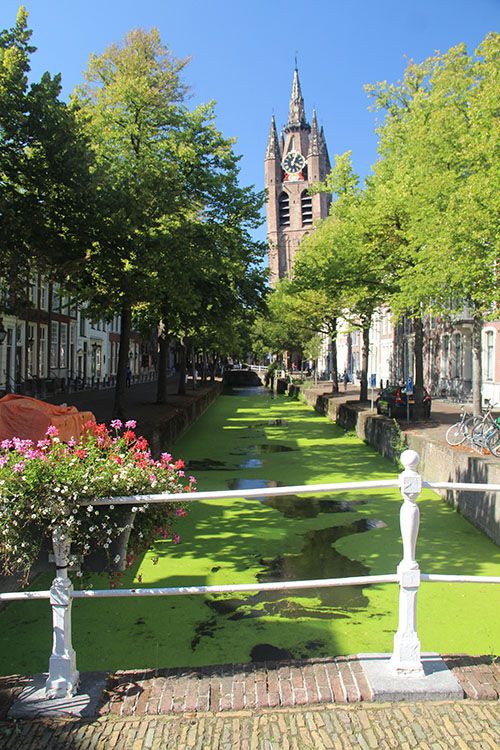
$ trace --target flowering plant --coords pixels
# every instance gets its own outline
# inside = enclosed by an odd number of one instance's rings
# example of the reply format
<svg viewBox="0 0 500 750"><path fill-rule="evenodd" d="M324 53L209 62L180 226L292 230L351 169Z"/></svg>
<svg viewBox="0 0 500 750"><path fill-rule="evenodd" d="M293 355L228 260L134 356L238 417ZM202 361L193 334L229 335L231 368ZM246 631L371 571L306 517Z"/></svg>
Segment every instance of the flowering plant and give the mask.
<svg viewBox="0 0 500 750"><path fill-rule="evenodd" d="M111 505L94 507L91 502L100 498L169 492L176 493L194 491L196 481L193 477L185 478L183 460L174 461L169 453L163 453L158 461L153 459L146 439L135 434L136 421L112 420L109 430L105 424L87 423L80 439L62 443L54 426L49 427L45 439L35 443L17 438L0 442L0 561L3 574L20 573L26 578L44 543L51 535L54 528L63 526L72 540L71 553L79 558L97 548L106 550L109 564L123 568L139 552L160 536L178 543L181 539L174 529L175 519L186 514L183 504L157 503L135 507L126 506L127 514ZM126 539L125 546L114 558L110 557L119 537Z"/></svg>

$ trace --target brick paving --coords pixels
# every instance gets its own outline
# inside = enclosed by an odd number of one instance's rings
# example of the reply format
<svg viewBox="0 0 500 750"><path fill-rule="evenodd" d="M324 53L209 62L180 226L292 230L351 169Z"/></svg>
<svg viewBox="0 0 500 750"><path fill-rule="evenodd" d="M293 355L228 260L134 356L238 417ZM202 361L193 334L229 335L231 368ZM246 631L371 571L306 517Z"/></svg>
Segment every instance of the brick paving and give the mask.
<svg viewBox="0 0 500 750"><path fill-rule="evenodd" d="M139 714L155 715L168 713L237 711L246 709L289 708L326 703L354 703L372 701L372 692L356 656L291 661L190 669L173 669L137 671L119 671L109 676L100 715L121 717ZM444 661L454 674L468 699L497 701L500 697L500 661L487 656L445 655Z"/></svg>
<svg viewBox="0 0 500 750"><path fill-rule="evenodd" d="M498 703L470 702L425 703L335 705L331 704L307 708L246 710L195 714L191 712L152 717L103 717L92 721L69 720L44 720L0 724L0 750L137 750L341 750L400 749L439 750L453 748L461 750L497 750L500 744L500 712Z"/></svg>

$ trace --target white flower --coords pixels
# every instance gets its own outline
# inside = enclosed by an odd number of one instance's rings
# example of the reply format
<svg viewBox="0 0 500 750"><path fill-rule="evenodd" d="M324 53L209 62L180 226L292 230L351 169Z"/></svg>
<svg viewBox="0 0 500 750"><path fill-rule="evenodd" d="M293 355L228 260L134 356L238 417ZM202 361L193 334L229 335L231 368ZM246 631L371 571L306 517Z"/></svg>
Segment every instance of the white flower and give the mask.
<svg viewBox="0 0 500 750"><path fill-rule="evenodd" d="M116 564L120 561L121 558L120 555L116 555L113 561L115 565Z"/></svg>
<svg viewBox="0 0 500 750"><path fill-rule="evenodd" d="M88 507L87 505L87 510L88 512L92 512L93 508L92 504L91 506L90 504Z"/></svg>

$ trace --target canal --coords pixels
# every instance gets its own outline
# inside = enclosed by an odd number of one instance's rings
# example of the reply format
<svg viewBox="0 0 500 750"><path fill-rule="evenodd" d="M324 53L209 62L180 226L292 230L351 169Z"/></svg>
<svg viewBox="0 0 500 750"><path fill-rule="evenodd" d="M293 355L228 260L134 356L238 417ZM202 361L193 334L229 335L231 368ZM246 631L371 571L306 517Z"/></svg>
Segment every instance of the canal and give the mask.
<svg viewBox="0 0 500 750"><path fill-rule="evenodd" d="M397 620L398 588L394 585L302 590L289 595L283 592L170 598L75 601L73 612L74 642L80 670L206 665L371 652L391 651ZM161 540L123 577L123 586L187 586L352 576L393 573L401 557L399 522L400 496L397 490L382 489L322 496L204 501L190 505L188 516L179 520L180 545ZM175 446L164 446L188 464L187 472L197 477L199 490L241 489L388 478L398 473L394 465L299 401L272 396L263 388L237 391L221 396ZM442 652L497 653L500 646L493 586L425 584L419 594L419 632L423 649ZM428 490L420 501L422 520L417 558L424 572L500 575L498 548ZM44 671L50 649L50 611L46 602L22 602L0 611L1 673ZM107 578L94 576L92 586L107 589Z"/></svg>

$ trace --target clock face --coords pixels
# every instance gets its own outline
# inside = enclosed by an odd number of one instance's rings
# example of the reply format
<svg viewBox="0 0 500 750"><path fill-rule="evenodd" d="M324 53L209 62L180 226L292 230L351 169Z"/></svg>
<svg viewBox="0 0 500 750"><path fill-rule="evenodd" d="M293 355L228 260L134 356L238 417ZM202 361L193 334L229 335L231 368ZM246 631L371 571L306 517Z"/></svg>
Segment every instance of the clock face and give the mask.
<svg viewBox="0 0 500 750"><path fill-rule="evenodd" d="M282 166L285 171L290 174L296 174L300 172L305 166L306 162L303 156L299 152L291 150L287 153L283 159Z"/></svg>

